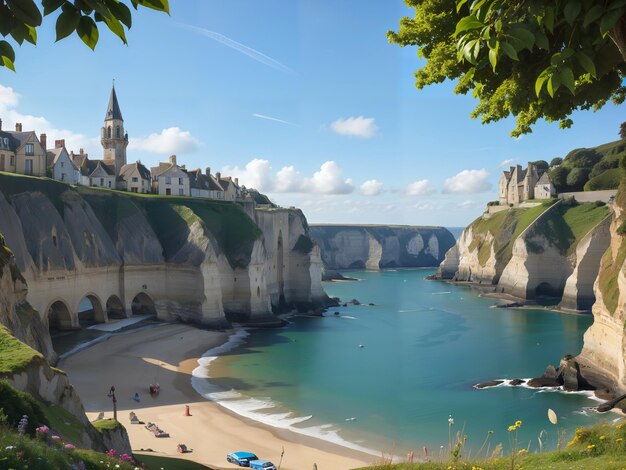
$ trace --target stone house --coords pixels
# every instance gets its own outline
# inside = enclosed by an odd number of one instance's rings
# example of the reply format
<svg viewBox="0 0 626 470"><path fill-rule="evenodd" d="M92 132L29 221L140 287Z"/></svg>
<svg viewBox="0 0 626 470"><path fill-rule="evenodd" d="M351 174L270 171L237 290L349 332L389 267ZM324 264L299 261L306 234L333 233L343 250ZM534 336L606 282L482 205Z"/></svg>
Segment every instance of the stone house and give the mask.
<svg viewBox="0 0 626 470"><path fill-rule="evenodd" d="M157 194L161 195L186 196L190 196L190 184L189 177L185 169L176 163L176 155L171 155L168 163L159 163L159 166L151 168L152 180L152 191Z"/></svg>
<svg viewBox="0 0 626 470"><path fill-rule="evenodd" d="M39 176L45 176L47 168L47 156L45 148L46 142L46 135L41 133L41 142L34 131L23 131L21 122L15 125L15 131L3 131L1 119L0 121L0 171L5 171L28 175Z"/></svg>
<svg viewBox="0 0 626 470"><path fill-rule="evenodd" d="M87 161L88 165L87 166L89 173L89 186L111 189L116 189L117 178L115 172L115 168L114 164L107 164L101 160Z"/></svg>
<svg viewBox="0 0 626 470"><path fill-rule="evenodd" d="M79 169L71 158L64 145L47 152L48 158L52 158L52 175L53 179L75 185L79 185L81 182L81 173Z"/></svg>
<svg viewBox="0 0 626 470"><path fill-rule="evenodd" d="M224 191L218 182L216 178L211 175L209 166L208 166L203 174L200 169L196 169L187 171L190 183L190 193L191 197L206 198L220 200L224 200Z"/></svg>
<svg viewBox="0 0 626 470"><path fill-rule="evenodd" d="M511 205L516 206L526 201L537 198L535 193L535 189L540 177L536 167L530 162L525 170L519 164L514 167L510 167L509 171L504 171L499 181L499 199L500 205Z"/></svg>
<svg viewBox="0 0 626 470"><path fill-rule="evenodd" d="M222 188L224 192L224 200L229 201L234 201L241 198L241 189L238 183L238 178L222 177L220 172L216 172L216 179Z"/></svg>
<svg viewBox="0 0 626 470"><path fill-rule="evenodd" d="M544 172L541 176L535 187L535 199L549 199L555 197L557 193L556 189L549 177L547 172Z"/></svg>
<svg viewBox="0 0 626 470"><path fill-rule="evenodd" d="M152 180L150 171L140 162L134 162L136 163L127 164L121 167L118 183L118 186L127 191L138 193L151 193L151 184Z"/></svg>

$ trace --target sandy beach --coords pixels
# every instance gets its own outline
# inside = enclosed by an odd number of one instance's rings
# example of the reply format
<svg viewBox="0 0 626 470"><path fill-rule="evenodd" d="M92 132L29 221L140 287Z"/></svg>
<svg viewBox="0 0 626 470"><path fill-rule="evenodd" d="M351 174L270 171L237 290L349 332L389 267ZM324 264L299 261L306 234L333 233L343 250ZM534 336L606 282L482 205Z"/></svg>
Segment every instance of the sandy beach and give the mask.
<svg viewBox="0 0 626 470"><path fill-rule="evenodd" d="M191 373L197 365L197 358L210 349L224 343L230 333L202 330L190 326L175 324L119 334L67 358L58 366L67 373L82 399L89 419L93 420L102 411L106 417L112 417L112 403L107 394L111 386L115 385L118 402L118 419L127 428L133 450L150 449L160 454L193 460L220 469L239 468L226 462L226 453L238 450L251 451L278 464L283 447L284 451L281 469L288 470L312 469L314 462L319 470L347 470L372 463L376 457L286 430L276 429L233 414L218 405L202 398L191 386ZM142 425L130 425L129 411L134 411L141 421L156 423L170 434L171 438L156 438ZM161 385L161 393L155 399L148 394L148 385L156 381ZM178 443L183 443L194 451L186 454L177 453ZM142 400L138 404L132 398L137 391ZM185 405L189 405L191 416L185 416Z"/></svg>

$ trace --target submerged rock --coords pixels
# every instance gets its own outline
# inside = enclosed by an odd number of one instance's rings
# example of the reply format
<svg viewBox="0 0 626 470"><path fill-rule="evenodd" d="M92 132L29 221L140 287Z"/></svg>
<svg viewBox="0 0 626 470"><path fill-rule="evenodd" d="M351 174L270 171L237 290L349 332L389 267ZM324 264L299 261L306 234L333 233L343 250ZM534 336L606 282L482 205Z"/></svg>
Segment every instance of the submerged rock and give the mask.
<svg viewBox="0 0 626 470"><path fill-rule="evenodd" d="M489 387L493 387L501 384L505 382L502 380L493 380L474 385L474 388L479 389L487 388Z"/></svg>

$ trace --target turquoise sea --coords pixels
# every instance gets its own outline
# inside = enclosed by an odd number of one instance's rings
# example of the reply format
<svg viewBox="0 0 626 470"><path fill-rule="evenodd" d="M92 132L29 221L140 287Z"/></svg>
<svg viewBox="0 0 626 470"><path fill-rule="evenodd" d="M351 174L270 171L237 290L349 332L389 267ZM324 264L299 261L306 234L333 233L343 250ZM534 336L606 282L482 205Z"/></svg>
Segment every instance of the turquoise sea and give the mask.
<svg viewBox="0 0 626 470"><path fill-rule="evenodd" d="M209 352L195 373L194 385L199 392L238 413L263 422L350 445L402 455L410 450L421 451L425 445L432 455L440 453L440 445L448 446L450 416L455 420L451 430L467 436L467 447L477 452L489 430L494 431L488 446L509 442L507 427L518 419L524 422L518 433L519 444L536 448L538 434L544 429L543 446L556 446L557 428L549 423L546 412L550 407L558 414L560 431L571 435L576 427L601 420L616 419L614 414L601 415L586 409L598 403L582 393L567 393L506 386L476 390L473 384L497 378L526 378L541 375L548 363L557 364L564 354L580 352L584 331L592 322L592 316L555 313L543 310L490 309L497 301L480 297L474 288L424 280L433 270L388 270L380 272L346 272L342 274L361 279L357 282L325 283L327 293L347 301L356 297L363 305L332 308L325 318L293 317L285 328L240 331L227 346Z"/></svg>

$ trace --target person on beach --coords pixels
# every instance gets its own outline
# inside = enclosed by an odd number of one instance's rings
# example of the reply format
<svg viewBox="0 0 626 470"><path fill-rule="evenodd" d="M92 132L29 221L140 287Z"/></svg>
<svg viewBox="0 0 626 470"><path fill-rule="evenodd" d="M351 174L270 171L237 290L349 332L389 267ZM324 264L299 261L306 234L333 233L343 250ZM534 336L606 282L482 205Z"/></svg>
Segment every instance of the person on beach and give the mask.
<svg viewBox="0 0 626 470"><path fill-rule="evenodd" d="M137 402L140 402L140 397L138 392L136 392L133 399Z"/></svg>

